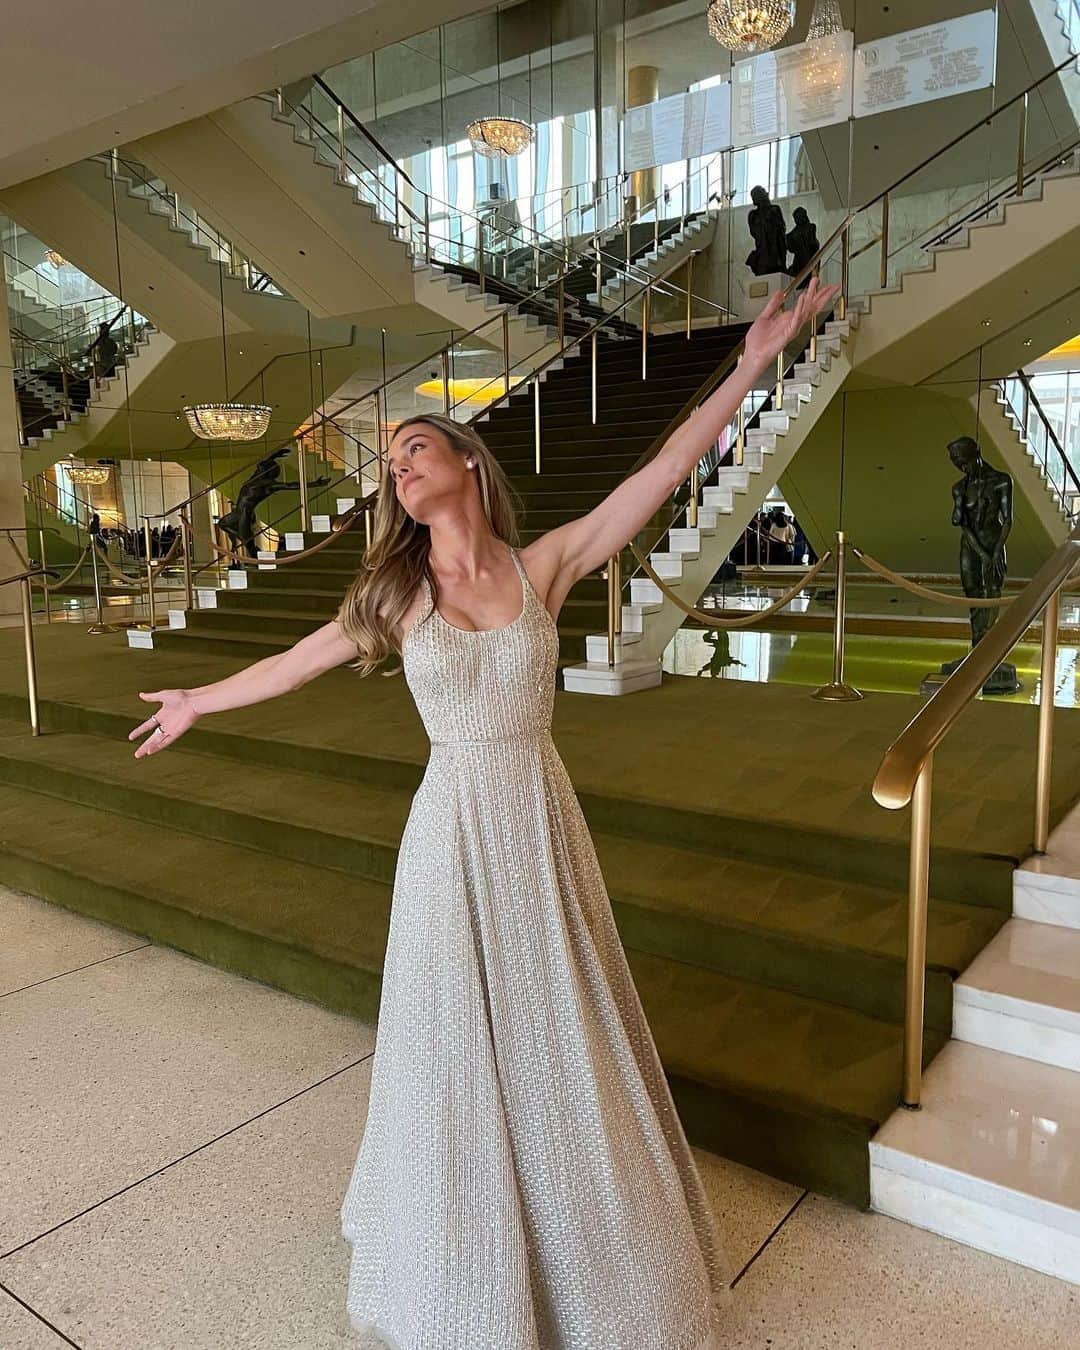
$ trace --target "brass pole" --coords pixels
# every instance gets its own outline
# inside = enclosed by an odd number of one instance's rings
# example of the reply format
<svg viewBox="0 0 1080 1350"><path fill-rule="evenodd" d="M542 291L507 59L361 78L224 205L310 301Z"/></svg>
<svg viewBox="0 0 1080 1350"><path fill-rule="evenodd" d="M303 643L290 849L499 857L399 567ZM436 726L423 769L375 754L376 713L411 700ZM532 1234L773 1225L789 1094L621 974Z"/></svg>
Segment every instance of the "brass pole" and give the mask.
<svg viewBox="0 0 1080 1350"><path fill-rule="evenodd" d="M649 303L651 291L651 282L644 290L642 298L642 338L641 361L641 380L647 379L647 346L649 315Z"/></svg>
<svg viewBox="0 0 1080 1350"><path fill-rule="evenodd" d="M591 405L592 423L596 425L598 417L598 331L594 329L591 341Z"/></svg>
<svg viewBox="0 0 1080 1350"><path fill-rule="evenodd" d="M812 363L817 360L817 351L818 333L817 320L816 316L811 321L811 331L808 354L808 360ZM815 266L812 276L816 279L820 279L820 270L819 266Z"/></svg>
<svg viewBox="0 0 1080 1350"><path fill-rule="evenodd" d="M909 859L909 897L907 935L905 1026L904 1036L902 1104L910 1109L920 1108L923 1047L926 947L930 852L932 760L932 754L926 760L917 778L912 799L911 835Z"/></svg>
<svg viewBox="0 0 1080 1350"><path fill-rule="evenodd" d="M31 587L29 577L23 577L20 582L25 656L31 730L34 736L41 735L36 665L32 621Z"/></svg>
<svg viewBox="0 0 1080 1350"><path fill-rule="evenodd" d="M151 546L152 542L151 528L149 518L144 518L144 543L146 554L148 589L148 609L149 627L152 631L156 626L156 620L153 571ZM97 573L95 557L95 589L97 589L96 577ZM99 613L100 611L100 597L99 599Z"/></svg>
<svg viewBox="0 0 1080 1350"><path fill-rule="evenodd" d="M364 511L365 548L370 549L372 538L372 512L370 508Z"/></svg>
<svg viewBox="0 0 1080 1350"><path fill-rule="evenodd" d="M93 635L109 633L119 631L118 625L107 624L104 620L96 544L93 536L90 535L90 550L95 601L97 614L97 621L86 629L87 633ZM149 524L147 520L145 529L149 532ZM149 550L149 536L147 532L147 547Z"/></svg>
<svg viewBox="0 0 1080 1350"><path fill-rule="evenodd" d="M842 232L841 239L841 288L837 302L837 314L841 321L846 318L848 283L849 278L850 244L849 227L845 227Z"/></svg>
<svg viewBox="0 0 1080 1350"><path fill-rule="evenodd" d="M613 558L614 576L614 629L616 636L620 635L622 630L621 617L621 552L616 552Z"/></svg>
<svg viewBox="0 0 1080 1350"><path fill-rule="evenodd" d="M301 526L302 530L310 529L308 490L306 474L306 460L303 436L297 439L297 448L299 472L298 480L299 484L301 504Z"/></svg>
<svg viewBox="0 0 1080 1350"><path fill-rule="evenodd" d="M342 180L346 180L347 170L347 164L345 144L344 106L339 102L337 106L337 122L339 157L339 175Z"/></svg>
<svg viewBox="0 0 1080 1350"><path fill-rule="evenodd" d="M745 456L745 398L740 401L737 422L737 435L734 456L734 463L736 467L743 467ZM736 368L742 365L742 354L739 354Z"/></svg>
<svg viewBox="0 0 1080 1350"><path fill-rule="evenodd" d="M46 622L51 624L51 606L49 589L46 577L42 576L43 595L46 618ZM46 547L46 536L43 528L39 526L40 565L43 569L47 568Z"/></svg>
<svg viewBox="0 0 1080 1350"><path fill-rule="evenodd" d="M784 368L785 354L783 349L777 354L777 376L775 388L774 407L777 411L782 411L784 399Z"/></svg>
<svg viewBox="0 0 1080 1350"><path fill-rule="evenodd" d="M477 251L478 259L479 286L482 295L486 292L485 260L484 231L483 223L479 222L477 227L478 243L478 247Z"/></svg>
<svg viewBox="0 0 1080 1350"><path fill-rule="evenodd" d="M888 286L888 258L890 215L890 196L887 190L882 199L880 281L881 290Z"/></svg>
<svg viewBox="0 0 1080 1350"><path fill-rule="evenodd" d="M538 243L534 243L533 249L534 261L534 289L539 289L540 283L540 255Z"/></svg>
<svg viewBox="0 0 1080 1350"><path fill-rule="evenodd" d="M431 235L430 222L430 197L428 193L424 193L424 207L425 261L430 264L432 257Z"/></svg>
<svg viewBox="0 0 1080 1350"><path fill-rule="evenodd" d="M692 250L687 259L686 293L686 339L690 341L692 334L692 295L694 254Z"/></svg>
<svg viewBox="0 0 1080 1350"><path fill-rule="evenodd" d="M504 308L502 314L502 335L503 357L504 393L508 395L510 388L510 363L509 340L509 311Z"/></svg>
<svg viewBox="0 0 1080 1350"><path fill-rule="evenodd" d="M1024 190L1027 121L1028 115L1028 93L1026 90L1020 103L1017 163L1016 194L1022 197Z"/></svg>
<svg viewBox="0 0 1080 1350"><path fill-rule="evenodd" d="M540 379L538 374L534 380L534 425L535 447L535 470L538 475L541 471L541 402Z"/></svg>
<svg viewBox="0 0 1080 1350"><path fill-rule="evenodd" d="M565 348L565 294L564 277L560 275L558 283L558 336L560 351Z"/></svg>
<svg viewBox="0 0 1080 1350"><path fill-rule="evenodd" d="M383 433L380 411L379 393L375 390L374 397L374 419L377 463L377 482L381 485L384 472Z"/></svg>
<svg viewBox="0 0 1080 1350"><path fill-rule="evenodd" d="M449 368L449 352L448 348L444 347L441 354L442 373L443 395L444 414L449 415L450 411Z"/></svg>
<svg viewBox="0 0 1080 1350"><path fill-rule="evenodd" d="M182 506L179 511L181 524L184 574L186 601L186 606L189 610L194 607L193 592L193 579L191 562L190 547L191 526L187 514L188 510L187 506Z"/></svg>
<svg viewBox="0 0 1080 1350"><path fill-rule="evenodd" d="M698 523L699 468L696 462L690 474L690 494L687 517L689 528L696 528Z"/></svg>
<svg viewBox="0 0 1080 1350"><path fill-rule="evenodd" d="M1038 715L1034 849L1037 854L1046 854L1048 841L1053 739L1054 695L1061 592L1060 587L1047 603L1043 616L1039 714Z"/></svg>
<svg viewBox="0 0 1080 1350"><path fill-rule="evenodd" d="M846 540L842 529L836 535L836 597L835 604L833 677L831 682L814 690L811 697L819 701L842 702L862 700L863 694L844 682L844 670L846 610Z"/></svg>

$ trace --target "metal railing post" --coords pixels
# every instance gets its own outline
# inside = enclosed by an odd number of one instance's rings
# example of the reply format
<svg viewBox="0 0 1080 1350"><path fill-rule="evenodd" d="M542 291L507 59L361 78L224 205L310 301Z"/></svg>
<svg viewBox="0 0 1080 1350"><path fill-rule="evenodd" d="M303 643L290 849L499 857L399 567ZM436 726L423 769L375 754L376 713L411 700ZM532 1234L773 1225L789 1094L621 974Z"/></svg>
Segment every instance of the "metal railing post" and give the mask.
<svg viewBox="0 0 1080 1350"><path fill-rule="evenodd" d="M925 761L917 779L912 799L911 834L909 860L909 895L907 925L906 987L903 1057L902 1105L910 1109L920 1108L924 1029L926 944L929 879L932 778L932 754Z"/></svg>
<svg viewBox="0 0 1080 1350"><path fill-rule="evenodd" d="M1026 90L1020 103L1017 159L1016 192L1018 196L1022 196L1024 191L1028 110L1029 96Z"/></svg>
<svg viewBox="0 0 1080 1350"><path fill-rule="evenodd" d="M642 297L642 321L641 377L643 381L647 379L647 347L651 285L651 281L644 289Z"/></svg>
<svg viewBox="0 0 1080 1350"><path fill-rule="evenodd" d="M189 507L182 506L179 512L181 524L184 574L186 605L188 609L194 608L192 563L190 548L191 532L191 524L188 513Z"/></svg>
<svg viewBox="0 0 1080 1350"><path fill-rule="evenodd" d="M20 579L21 601L30 721L33 736L37 736L41 733L36 664L33 633L31 588L29 576Z"/></svg>
<svg viewBox="0 0 1080 1350"><path fill-rule="evenodd" d="M616 639L621 632L621 556L617 553L609 559L607 569L607 588L608 610L607 618L608 656L608 667L613 668L615 664L615 649Z"/></svg>
<svg viewBox="0 0 1080 1350"><path fill-rule="evenodd" d="M818 330L818 323L815 316L811 321L811 331L808 352L808 360L812 363L817 360ZM813 277L816 281L820 279L820 267L816 266L813 271Z"/></svg>
<svg viewBox="0 0 1080 1350"><path fill-rule="evenodd" d="M836 598L835 602L833 675L831 682L814 690L811 697L819 701L842 702L862 700L863 695L844 681L846 609L846 540L843 531L839 530L836 536Z"/></svg>
<svg viewBox="0 0 1080 1350"><path fill-rule="evenodd" d="M1047 603L1043 616L1041 652L1040 697L1038 718L1034 839L1034 852L1045 855L1048 845L1053 738L1054 700L1056 677L1056 663L1061 593L1060 587Z"/></svg>
<svg viewBox="0 0 1080 1350"><path fill-rule="evenodd" d="M540 379L538 374L533 380L534 394L534 431L535 453L535 470L538 475L541 471L541 400Z"/></svg>
<svg viewBox="0 0 1080 1350"><path fill-rule="evenodd" d="M690 495L687 510L687 523L690 528L696 528L698 524L699 471L699 464L695 463L690 476Z"/></svg>
<svg viewBox="0 0 1080 1350"><path fill-rule="evenodd" d="M564 276L559 276L557 292L558 300L558 337L560 350L564 349L565 345L565 289Z"/></svg>
<svg viewBox="0 0 1080 1350"><path fill-rule="evenodd" d="M591 416L592 424L596 425L598 418L598 331L594 329L591 341Z"/></svg>
<svg viewBox="0 0 1080 1350"><path fill-rule="evenodd" d="M339 102L337 106L337 125L339 160L339 177L342 181L346 181L347 173L347 162L345 140L345 121L343 105Z"/></svg>
<svg viewBox="0 0 1080 1350"><path fill-rule="evenodd" d="M778 411L783 411L784 393L784 372L785 354L782 349L777 356L777 374L774 398L774 408Z"/></svg>
<svg viewBox="0 0 1080 1350"><path fill-rule="evenodd" d="M882 212L880 244L881 248L880 271L880 288L885 289L888 284L888 258L890 215L890 195L887 190L882 197Z"/></svg>
<svg viewBox="0 0 1080 1350"><path fill-rule="evenodd" d="M692 302L693 268L695 252L692 250L688 256L687 261L686 292L686 339L690 341L692 334Z"/></svg>
<svg viewBox="0 0 1080 1350"><path fill-rule="evenodd" d="M479 222L477 231L478 241L477 257L479 280L479 286L482 295L486 292L485 257L484 232L483 223Z"/></svg>
<svg viewBox="0 0 1080 1350"><path fill-rule="evenodd" d="M850 259L850 227L846 226L842 231L841 240L841 287L837 302L837 315L842 322L846 317Z"/></svg>
<svg viewBox="0 0 1080 1350"><path fill-rule="evenodd" d="M443 410L445 415L449 415L451 410L449 380L449 353L448 349L444 347L441 354L443 397Z"/></svg>
<svg viewBox="0 0 1080 1350"><path fill-rule="evenodd" d="M509 311L505 308L502 313L502 337L503 359L504 394L509 394L510 386L510 362L509 339Z"/></svg>
<svg viewBox="0 0 1080 1350"><path fill-rule="evenodd" d="M144 544L146 555L148 594L147 593L149 627L152 631L156 626L156 618L152 550L152 536L149 518L144 518ZM94 556L95 590L98 591L97 578L96 557L93 552L95 547L92 539L91 544L92 557Z"/></svg>
<svg viewBox="0 0 1080 1350"><path fill-rule="evenodd" d="M44 529L39 525L38 531L39 535L40 565L42 569L47 569L46 544L46 537ZM43 596L46 619L47 623L51 624L51 605L48 585L43 576L42 581ZM38 509L40 510L40 503Z"/></svg>
<svg viewBox="0 0 1080 1350"><path fill-rule="evenodd" d="M87 628L87 633L96 635L119 631L118 626L105 623L98 566L97 547L94 536L89 535L94 595L97 617L96 622ZM147 547L149 547L149 521L146 525L147 535Z"/></svg>

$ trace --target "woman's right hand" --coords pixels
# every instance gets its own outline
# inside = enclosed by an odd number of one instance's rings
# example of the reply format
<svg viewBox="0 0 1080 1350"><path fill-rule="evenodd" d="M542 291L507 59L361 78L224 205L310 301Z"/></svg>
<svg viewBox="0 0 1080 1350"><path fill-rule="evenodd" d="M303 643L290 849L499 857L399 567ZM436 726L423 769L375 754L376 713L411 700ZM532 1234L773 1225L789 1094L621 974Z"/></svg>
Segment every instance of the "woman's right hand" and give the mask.
<svg viewBox="0 0 1080 1350"><path fill-rule="evenodd" d="M161 703L161 707L146 720L129 733L128 741L133 741L146 732L150 733L135 752L135 758L141 758L155 753L175 743L194 723L200 714L195 710L189 691L182 689L168 689L154 692L140 692L139 696L142 700Z"/></svg>

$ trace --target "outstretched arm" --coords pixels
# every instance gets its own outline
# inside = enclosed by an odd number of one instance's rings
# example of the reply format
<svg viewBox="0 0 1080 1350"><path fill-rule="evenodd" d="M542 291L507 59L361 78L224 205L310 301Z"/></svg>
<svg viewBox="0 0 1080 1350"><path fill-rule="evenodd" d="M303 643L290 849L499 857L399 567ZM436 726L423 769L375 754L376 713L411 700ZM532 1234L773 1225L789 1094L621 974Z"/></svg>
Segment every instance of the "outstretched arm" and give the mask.
<svg viewBox="0 0 1080 1350"><path fill-rule="evenodd" d="M548 607L556 609L575 582L601 566L632 539L683 482L732 419L743 400L783 348L797 335L806 322L828 307L840 287L821 288L815 277L791 309L783 309L783 292L776 293L746 335L744 356L739 366L697 410L675 430L652 460L627 478L590 512L546 533L529 546L538 575L551 579L548 589Z"/></svg>

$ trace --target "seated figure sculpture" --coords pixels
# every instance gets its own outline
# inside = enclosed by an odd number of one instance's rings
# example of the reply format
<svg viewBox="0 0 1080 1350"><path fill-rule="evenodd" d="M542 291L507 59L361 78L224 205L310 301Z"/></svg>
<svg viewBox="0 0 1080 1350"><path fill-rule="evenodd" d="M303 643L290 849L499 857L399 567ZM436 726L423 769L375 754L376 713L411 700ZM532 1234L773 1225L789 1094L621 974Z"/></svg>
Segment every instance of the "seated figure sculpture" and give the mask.
<svg viewBox="0 0 1080 1350"><path fill-rule="evenodd" d="M770 200L767 190L759 185L752 189L751 196L754 206L748 214L747 225L756 245L746 259L747 265L756 276L787 271L787 229L782 209Z"/></svg>

